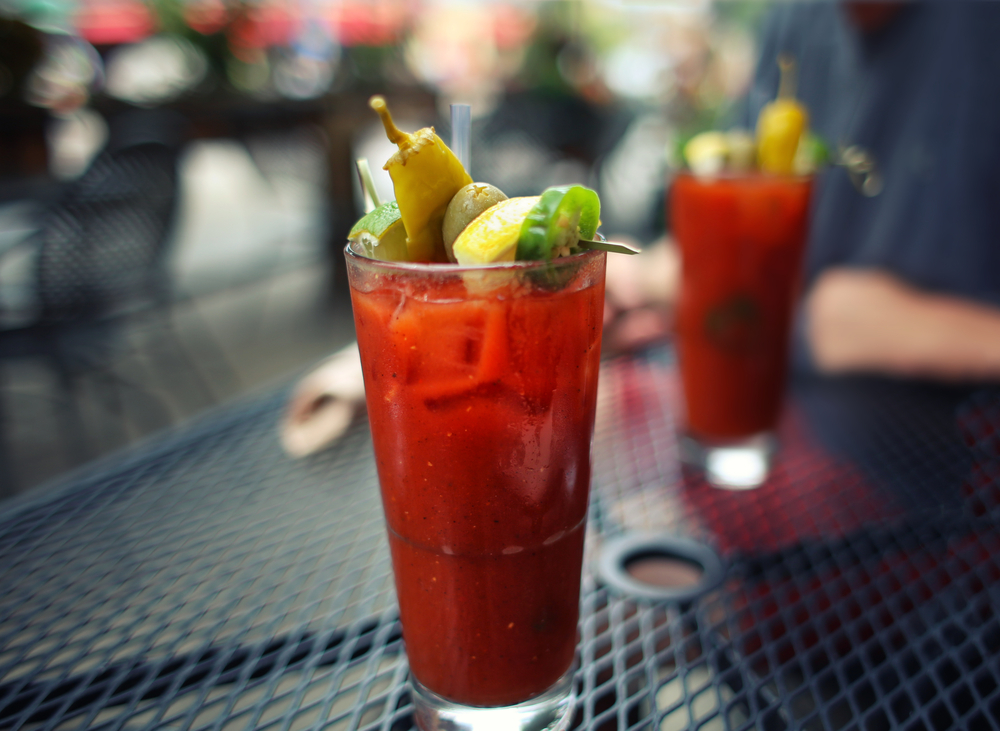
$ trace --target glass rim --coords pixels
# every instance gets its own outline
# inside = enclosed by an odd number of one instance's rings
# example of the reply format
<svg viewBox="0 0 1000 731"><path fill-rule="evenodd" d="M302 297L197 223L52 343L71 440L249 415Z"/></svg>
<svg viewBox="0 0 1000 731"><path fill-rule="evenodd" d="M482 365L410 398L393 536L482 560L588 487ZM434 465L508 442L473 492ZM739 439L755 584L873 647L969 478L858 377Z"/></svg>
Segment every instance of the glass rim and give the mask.
<svg viewBox="0 0 1000 731"><path fill-rule="evenodd" d="M603 250L585 250L576 254L551 260L544 259L503 262L480 265L461 265L453 263L431 262L409 262L380 260L365 256L354 251L349 241L345 247L345 254L348 258L399 272L457 274L469 272L498 271L518 271L539 269L550 265L567 266L606 254Z"/></svg>

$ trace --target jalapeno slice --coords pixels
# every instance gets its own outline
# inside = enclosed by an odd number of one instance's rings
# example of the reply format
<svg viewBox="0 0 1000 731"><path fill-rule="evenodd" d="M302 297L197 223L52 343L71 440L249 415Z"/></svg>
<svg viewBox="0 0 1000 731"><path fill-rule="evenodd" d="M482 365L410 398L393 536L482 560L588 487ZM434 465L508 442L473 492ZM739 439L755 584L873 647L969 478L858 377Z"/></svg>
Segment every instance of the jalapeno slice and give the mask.
<svg viewBox="0 0 1000 731"><path fill-rule="evenodd" d="M538 201L531 209L522 225L517 247L516 259L521 260L551 259L573 253L577 248L577 242L581 239L592 239L596 233L600 220L600 202L596 191L577 185L550 187L543 192Z"/></svg>

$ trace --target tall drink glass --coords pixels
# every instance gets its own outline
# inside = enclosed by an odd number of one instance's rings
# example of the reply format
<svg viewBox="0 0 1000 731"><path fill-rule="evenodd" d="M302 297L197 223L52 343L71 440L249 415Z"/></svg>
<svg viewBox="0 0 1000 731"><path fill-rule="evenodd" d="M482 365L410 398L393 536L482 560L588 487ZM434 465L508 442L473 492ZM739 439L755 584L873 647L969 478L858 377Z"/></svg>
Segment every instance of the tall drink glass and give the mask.
<svg viewBox="0 0 1000 731"><path fill-rule="evenodd" d="M602 328L605 253L590 252L549 262L517 262L480 268L374 261L347 249L347 267L370 420L418 725L424 729L564 729L572 712L572 668L576 647L579 597Z"/></svg>
<svg viewBox="0 0 1000 731"><path fill-rule="evenodd" d="M749 173L702 178L681 173L672 185L670 207L672 229L680 248L682 263L681 289L677 313L677 346L686 412L682 453L686 460L703 468L709 481L720 486L738 488L756 487L766 479L774 446L774 430L779 418L785 386L791 326L807 232L812 178Z"/></svg>

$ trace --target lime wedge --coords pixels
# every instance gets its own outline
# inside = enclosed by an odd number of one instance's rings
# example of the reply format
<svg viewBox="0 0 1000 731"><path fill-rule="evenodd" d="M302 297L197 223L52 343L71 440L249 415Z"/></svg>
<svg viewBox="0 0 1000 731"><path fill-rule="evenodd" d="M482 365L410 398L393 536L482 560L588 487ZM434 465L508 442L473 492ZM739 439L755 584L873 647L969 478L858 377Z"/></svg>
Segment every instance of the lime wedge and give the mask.
<svg viewBox="0 0 1000 731"><path fill-rule="evenodd" d="M349 233L349 241L353 244L356 251L367 257L387 261L408 261L405 230L396 201L390 201L376 208L357 222Z"/></svg>
<svg viewBox="0 0 1000 731"><path fill-rule="evenodd" d="M499 262L514 261L523 221L539 199L537 196L511 198L499 202L487 209L466 226L453 244L454 255L460 265L472 266Z"/></svg>

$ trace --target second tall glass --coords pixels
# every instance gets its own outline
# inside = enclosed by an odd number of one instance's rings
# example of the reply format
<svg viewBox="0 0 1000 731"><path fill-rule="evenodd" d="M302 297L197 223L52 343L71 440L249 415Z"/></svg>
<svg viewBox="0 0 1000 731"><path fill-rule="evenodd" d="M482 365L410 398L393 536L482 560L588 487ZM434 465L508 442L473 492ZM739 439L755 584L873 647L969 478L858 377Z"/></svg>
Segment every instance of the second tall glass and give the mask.
<svg viewBox="0 0 1000 731"><path fill-rule="evenodd" d="M703 468L709 481L720 486L742 488L759 485L767 476L785 386L790 332L807 232L812 178L750 174L702 178L687 174L678 175L671 189L670 216L672 229L681 251L682 273L677 315L678 354L686 411L684 448L685 458Z"/></svg>
<svg viewBox="0 0 1000 731"><path fill-rule="evenodd" d="M518 262L481 268L383 262L364 258L347 249L346 257L369 413L418 724L425 729L561 729L572 716L572 666L575 653L583 547L590 482L590 455L599 371L606 255L595 251L549 262Z"/></svg>

